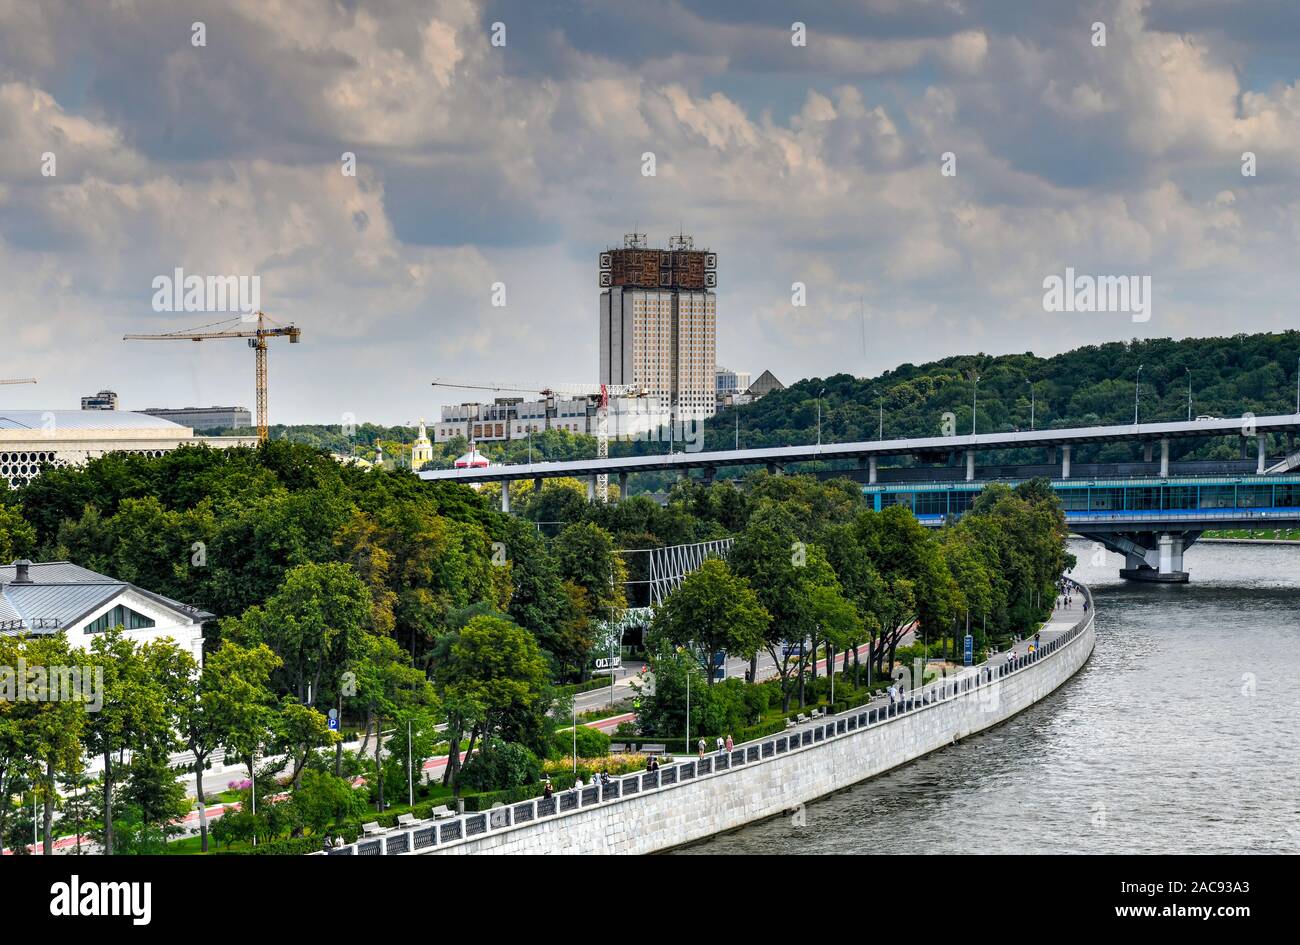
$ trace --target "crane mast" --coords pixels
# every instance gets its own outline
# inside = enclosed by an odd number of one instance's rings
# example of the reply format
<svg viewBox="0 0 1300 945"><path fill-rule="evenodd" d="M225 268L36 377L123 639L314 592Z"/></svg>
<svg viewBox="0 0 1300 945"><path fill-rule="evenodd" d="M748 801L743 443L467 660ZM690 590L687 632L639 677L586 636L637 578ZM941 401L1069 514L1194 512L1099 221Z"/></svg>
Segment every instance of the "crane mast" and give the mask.
<svg viewBox="0 0 1300 945"><path fill-rule="evenodd" d="M260 310L255 313L257 327L244 330L232 329L212 331L194 330L159 333L125 335L123 340L188 340L196 342L213 339L232 338L247 338L249 347L255 350L256 418L259 443L265 443L268 438L268 372L266 339L272 337L287 337L292 344L300 343L301 330L291 323L287 325L278 325Z"/></svg>

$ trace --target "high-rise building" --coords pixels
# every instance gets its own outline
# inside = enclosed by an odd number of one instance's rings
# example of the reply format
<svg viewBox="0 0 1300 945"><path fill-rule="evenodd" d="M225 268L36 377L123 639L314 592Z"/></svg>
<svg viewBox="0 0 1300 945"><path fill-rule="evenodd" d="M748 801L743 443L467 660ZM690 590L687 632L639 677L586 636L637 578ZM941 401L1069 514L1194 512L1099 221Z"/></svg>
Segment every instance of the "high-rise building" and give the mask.
<svg viewBox="0 0 1300 945"><path fill-rule="evenodd" d="M118 396L116 392L109 390L102 390L95 394L81 397L81 410L105 410L112 411L118 409Z"/></svg>
<svg viewBox="0 0 1300 945"><path fill-rule="evenodd" d="M625 235L624 246L600 253L600 383L639 386L669 409L677 421L704 419L713 415L716 407L716 299L717 255L711 251L694 249L692 237L681 235L671 238L668 250L647 248L644 234Z"/></svg>
<svg viewBox="0 0 1300 945"><path fill-rule="evenodd" d="M717 397L719 403L727 402L736 395L745 392L751 383L751 376L749 372L741 371L734 371L718 365L715 376L715 389Z"/></svg>

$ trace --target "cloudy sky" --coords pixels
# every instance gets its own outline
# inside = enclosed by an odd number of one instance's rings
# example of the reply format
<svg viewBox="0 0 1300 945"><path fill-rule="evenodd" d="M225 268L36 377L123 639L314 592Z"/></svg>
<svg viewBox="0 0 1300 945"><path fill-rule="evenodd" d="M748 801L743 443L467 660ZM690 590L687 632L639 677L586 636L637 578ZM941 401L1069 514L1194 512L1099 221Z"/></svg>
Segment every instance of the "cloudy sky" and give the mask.
<svg viewBox="0 0 1300 945"><path fill-rule="evenodd" d="M515 0L232 0L0 1L0 377L38 375L40 386L0 388L0 407L67 408L98 388L117 389L125 407L252 404L253 357L242 342L123 343L123 333L176 330L220 319L219 314L155 312L153 279L174 272L260 276L263 309L304 329L302 345L271 344L272 422L409 421L470 394L429 388L434 377L576 383L597 379L597 252L636 227L659 245L680 228L720 254L718 353L723 365L795 379L844 371L861 374L966 351L1053 353L1083 344L1134 337L1208 335L1295 327L1300 284L1300 5L1290 0L817 0ZM1149 322L1124 313L1045 313L1043 279L1070 266L1080 273L1151 276L1155 298ZM791 283L807 285L807 306L791 305ZM792 43L794 20L806 23L806 46ZM1256 176L1242 176L1245 151L1255 154ZM356 154L356 176L343 173L343 153ZM505 284L506 306L491 304L496 282ZM643 153L655 154L655 176L643 175ZM945 151L955 156L956 176L942 174ZM492 45L494 23L504 24L504 45Z"/></svg>

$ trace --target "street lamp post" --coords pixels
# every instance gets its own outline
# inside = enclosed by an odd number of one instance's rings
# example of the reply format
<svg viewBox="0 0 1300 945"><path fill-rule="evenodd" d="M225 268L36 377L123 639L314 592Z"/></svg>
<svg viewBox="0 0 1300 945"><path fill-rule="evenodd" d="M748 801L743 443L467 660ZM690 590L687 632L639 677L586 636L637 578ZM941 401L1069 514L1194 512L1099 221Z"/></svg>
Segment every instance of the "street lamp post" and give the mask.
<svg viewBox="0 0 1300 945"><path fill-rule="evenodd" d="M978 384L980 379L979 375L974 375L972 411L972 436L976 435L977 400L978 388Z"/></svg>
<svg viewBox="0 0 1300 945"><path fill-rule="evenodd" d="M878 441L883 441L883 415L884 395L881 393L879 400L879 414L878 437Z"/></svg>
<svg viewBox="0 0 1300 945"><path fill-rule="evenodd" d="M690 685L689 660L686 671L686 716L685 720L686 736L685 748L689 753L690 743ZM685 648L679 645L676 649L679 658ZM712 667L710 662L709 672L712 672Z"/></svg>
<svg viewBox="0 0 1300 945"><path fill-rule="evenodd" d="M817 402L817 445L821 446L821 412L822 398L826 388L822 388L819 392Z"/></svg>
<svg viewBox="0 0 1300 945"><path fill-rule="evenodd" d="M413 772L412 759L413 755L412 738L412 722L408 717L408 756L407 760L408 774L408 805L414 808L413 789Z"/></svg>
<svg viewBox="0 0 1300 945"><path fill-rule="evenodd" d="M1192 419L1192 387L1190 377L1190 367L1185 367L1186 376L1188 388L1188 398L1187 419L1190 423ZM1300 413L1300 378L1298 378L1298 413Z"/></svg>
<svg viewBox="0 0 1300 945"><path fill-rule="evenodd" d="M1035 428L1035 413L1036 393L1032 381L1026 378L1026 382L1029 387L1031 394L1031 433Z"/></svg>
<svg viewBox="0 0 1300 945"><path fill-rule="evenodd" d="M1139 365L1137 371L1135 387L1135 404L1134 425L1138 427L1139 423L1140 387L1140 376L1144 365Z"/></svg>

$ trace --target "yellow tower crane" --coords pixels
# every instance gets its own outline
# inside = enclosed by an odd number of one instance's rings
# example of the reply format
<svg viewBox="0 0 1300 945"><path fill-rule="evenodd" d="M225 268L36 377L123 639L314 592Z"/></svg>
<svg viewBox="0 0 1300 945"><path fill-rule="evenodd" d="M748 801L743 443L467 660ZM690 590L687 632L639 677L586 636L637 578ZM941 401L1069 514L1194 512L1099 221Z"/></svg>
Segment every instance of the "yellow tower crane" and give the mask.
<svg viewBox="0 0 1300 945"><path fill-rule="evenodd" d="M266 339L272 337L288 337L291 344L300 342L301 330L292 324L280 326L259 310L256 314L256 328L236 328L212 331L198 329L175 332L147 334L126 334L123 340L190 340L196 342L212 339L231 338L247 338L249 347L255 349L256 361L256 417L259 442L266 442L268 434L267 393L267 352ZM206 329L222 323L199 327ZM246 325L242 318L235 321Z"/></svg>

